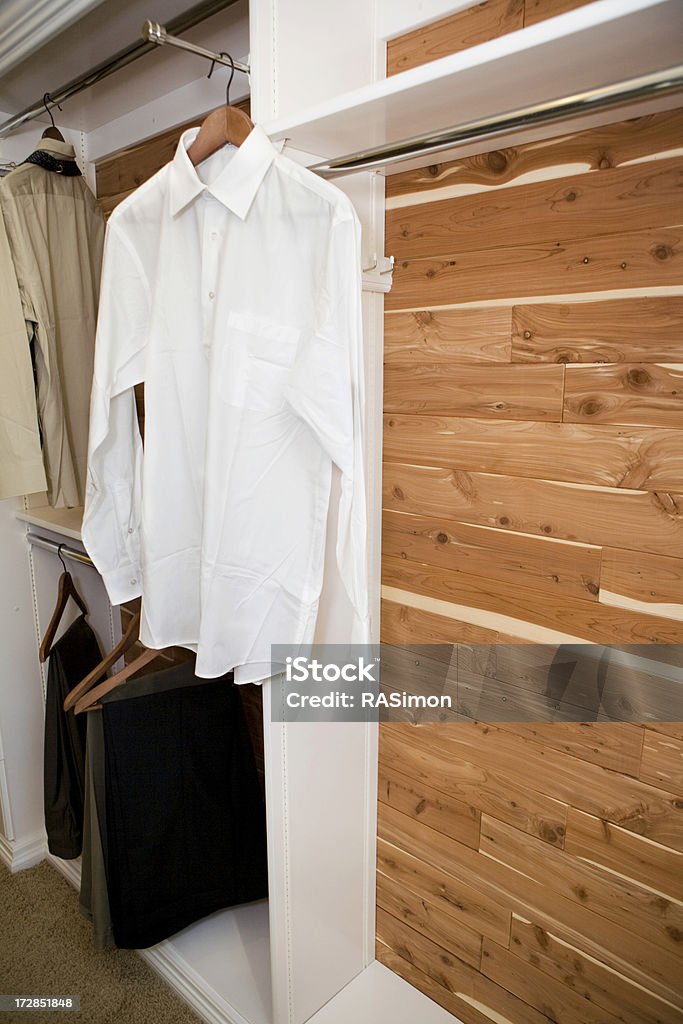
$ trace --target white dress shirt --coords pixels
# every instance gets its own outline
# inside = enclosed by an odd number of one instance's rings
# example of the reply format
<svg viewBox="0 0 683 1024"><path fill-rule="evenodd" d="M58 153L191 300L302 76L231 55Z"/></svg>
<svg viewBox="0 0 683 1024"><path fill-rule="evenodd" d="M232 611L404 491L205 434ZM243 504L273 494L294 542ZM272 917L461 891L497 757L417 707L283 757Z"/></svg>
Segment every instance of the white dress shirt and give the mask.
<svg viewBox="0 0 683 1024"><path fill-rule="evenodd" d="M83 539L115 605L142 594L141 641L152 648L181 645L197 652L196 675L213 678L241 665L240 682L261 676L273 643L304 644L312 642L320 597L332 464L342 473L335 560L354 612L353 634L340 640L369 641L366 553L366 520L361 427L363 413L360 226L351 202L341 191L277 151L257 125L240 148L226 146L194 169L186 153L198 130L184 132L172 161L119 205L108 222L96 345ZM145 457L136 420L133 386L145 381Z"/></svg>

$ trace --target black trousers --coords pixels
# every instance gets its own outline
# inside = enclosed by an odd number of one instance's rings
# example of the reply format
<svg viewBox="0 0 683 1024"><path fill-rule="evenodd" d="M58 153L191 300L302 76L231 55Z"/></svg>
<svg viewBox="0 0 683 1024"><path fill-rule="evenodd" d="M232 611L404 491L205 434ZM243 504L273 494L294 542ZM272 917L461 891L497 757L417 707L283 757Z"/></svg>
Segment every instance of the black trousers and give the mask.
<svg viewBox="0 0 683 1024"><path fill-rule="evenodd" d="M84 617L80 616L68 628L52 647L48 665L44 746L44 811L49 851L62 859L74 859L81 854L83 830L85 746L86 736L86 716L63 711L63 702L70 690L86 676L101 660L102 656L96 636Z"/></svg>
<svg viewBox="0 0 683 1024"><path fill-rule="evenodd" d="M113 934L118 947L145 949L199 919L222 908L263 898L267 895L267 858L265 814L252 750L238 692L230 674L214 680L197 679L191 665L182 665L125 683L104 698L102 711L105 744L107 879Z"/></svg>

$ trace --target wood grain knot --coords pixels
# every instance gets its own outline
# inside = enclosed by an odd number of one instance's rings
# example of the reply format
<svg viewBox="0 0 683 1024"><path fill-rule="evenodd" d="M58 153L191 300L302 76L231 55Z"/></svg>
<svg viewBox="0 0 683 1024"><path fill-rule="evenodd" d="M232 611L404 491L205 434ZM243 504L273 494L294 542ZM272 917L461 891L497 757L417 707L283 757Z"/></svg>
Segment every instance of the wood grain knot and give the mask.
<svg viewBox="0 0 683 1024"><path fill-rule="evenodd" d="M500 151L494 151L488 154L487 161L489 168L496 173L502 173L507 168L508 162L506 155Z"/></svg>
<svg viewBox="0 0 683 1024"><path fill-rule="evenodd" d="M532 338L533 336L533 332L529 330L525 330L523 333L523 337L528 340Z"/></svg>
<svg viewBox="0 0 683 1024"><path fill-rule="evenodd" d="M449 538L447 533L443 532L439 532L436 536L436 539L439 544L444 544L448 542Z"/></svg>
<svg viewBox="0 0 683 1024"><path fill-rule="evenodd" d="M566 194L565 198L568 202L572 202L576 200L577 196L577 192L571 191L570 192Z"/></svg>
<svg viewBox="0 0 683 1024"><path fill-rule="evenodd" d="M658 245L654 250L654 255L657 259L661 261L665 260L669 258L673 255L672 250L668 246L662 245Z"/></svg>
<svg viewBox="0 0 683 1024"><path fill-rule="evenodd" d="M427 167L427 171L433 178L439 174L439 165L431 165Z"/></svg>
<svg viewBox="0 0 683 1024"><path fill-rule="evenodd" d="M505 516L501 516L498 520L499 525L504 526L508 526L510 522L510 521L509 517Z"/></svg>
<svg viewBox="0 0 683 1024"><path fill-rule="evenodd" d="M433 321L433 314L429 311L418 311L413 314L416 322L421 326L425 326L429 324Z"/></svg>
<svg viewBox="0 0 683 1024"><path fill-rule="evenodd" d="M405 496L401 488L396 485L392 490L393 496L400 500L404 500Z"/></svg>
<svg viewBox="0 0 683 1024"><path fill-rule="evenodd" d="M612 167L612 162L607 155L602 155L598 162L598 169L608 169Z"/></svg>
<svg viewBox="0 0 683 1024"><path fill-rule="evenodd" d="M639 367L637 368L633 368L627 372L627 382L631 385L639 387L647 386L651 384L652 380L651 375L644 369Z"/></svg>
<svg viewBox="0 0 683 1024"><path fill-rule="evenodd" d="M599 593L599 587L596 583L591 581L587 585L588 590L591 594L596 595Z"/></svg>
<svg viewBox="0 0 683 1024"><path fill-rule="evenodd" d="M579 414L586 416L593 416L601 412L602 406L600 402L594 399L592 400L588 400L582 403L579 408Z"/></svg>

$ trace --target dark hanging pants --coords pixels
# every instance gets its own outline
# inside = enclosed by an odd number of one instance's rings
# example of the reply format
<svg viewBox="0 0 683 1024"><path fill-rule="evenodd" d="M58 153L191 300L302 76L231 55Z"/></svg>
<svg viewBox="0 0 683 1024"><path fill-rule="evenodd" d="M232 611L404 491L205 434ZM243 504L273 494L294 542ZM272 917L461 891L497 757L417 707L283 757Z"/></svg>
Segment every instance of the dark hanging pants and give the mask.
<svg viewBox="0 0 683 1024"><path fill-rule="evenodd" d="M117 945L124 948L147 948L218 909L267 897L267 859L265 813L253 754L237 688L232 682L232 673L210 680L196 678L190 663L128 681L102 699L105 751L107 877L113 933Z"/></svg>
<svg viewBox="0 0 683 1024"><path fill-rule="evenodd" d="M68 628L52 647L49 659L47 682L44 751L44 800L45 822L50 853L64 859L74 859L81 854L83 830L86 716L63 711L63 703L70 690L82 680L103 659L96 636L82 614Z"/></svg>

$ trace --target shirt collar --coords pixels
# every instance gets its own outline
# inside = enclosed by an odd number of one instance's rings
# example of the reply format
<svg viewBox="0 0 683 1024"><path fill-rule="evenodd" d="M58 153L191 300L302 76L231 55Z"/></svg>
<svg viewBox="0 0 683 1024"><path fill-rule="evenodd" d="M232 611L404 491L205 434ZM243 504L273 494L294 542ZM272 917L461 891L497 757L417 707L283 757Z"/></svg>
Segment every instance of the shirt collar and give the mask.
<svg viewBox="0 0 683 1024"><path fill-rule="evenodd" d="M75 160L75 153L74 148L70 143L64 142L54 139L48 138L41 138L34 148L34 151L43 151L62 158L71 160Z"/></svg>
<svg viewBox="0 0 683 1024"><path fill-rule="evenodd" d="M243 220L247 215L257 191L268 169L278 153L261 127L256 125L241 146L234 150L228 161L214 180L209 184L202 182L186 151L199 133L199 128L191 128L184 132L179 141L174 158L171 162L169 199L171 215L175 216L203 191L207 191Z"/></svg>

